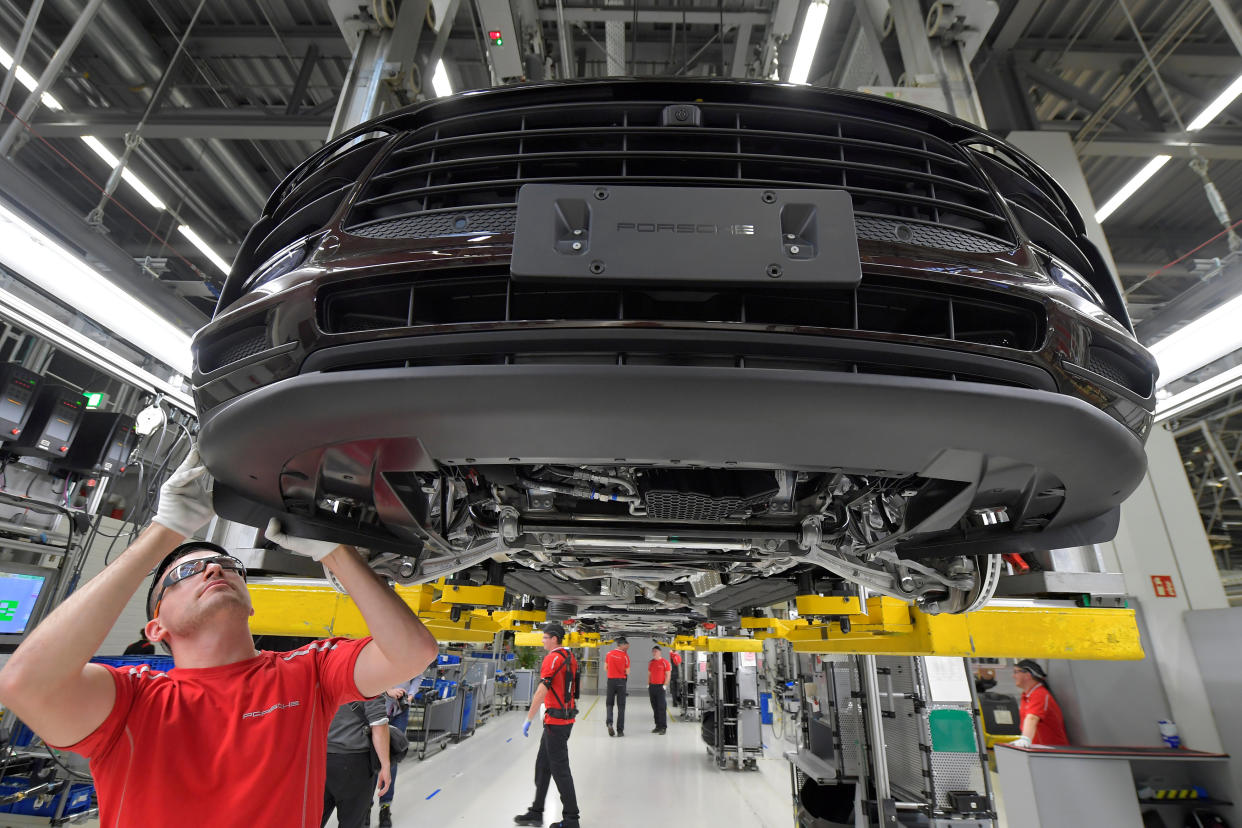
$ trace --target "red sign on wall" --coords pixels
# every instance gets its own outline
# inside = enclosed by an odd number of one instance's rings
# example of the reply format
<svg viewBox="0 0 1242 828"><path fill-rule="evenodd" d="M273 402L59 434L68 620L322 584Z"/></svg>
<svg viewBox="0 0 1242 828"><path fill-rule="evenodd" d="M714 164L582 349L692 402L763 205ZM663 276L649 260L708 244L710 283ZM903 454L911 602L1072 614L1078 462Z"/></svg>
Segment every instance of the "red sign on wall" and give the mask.
<svg viewBox="0 0 1242 828"><path fill-rule="evenodd" d="M1176 592L1172 577L1168 575L1153 575L1151 578L1154 592L1157 597L1176 597Z"/></svg>

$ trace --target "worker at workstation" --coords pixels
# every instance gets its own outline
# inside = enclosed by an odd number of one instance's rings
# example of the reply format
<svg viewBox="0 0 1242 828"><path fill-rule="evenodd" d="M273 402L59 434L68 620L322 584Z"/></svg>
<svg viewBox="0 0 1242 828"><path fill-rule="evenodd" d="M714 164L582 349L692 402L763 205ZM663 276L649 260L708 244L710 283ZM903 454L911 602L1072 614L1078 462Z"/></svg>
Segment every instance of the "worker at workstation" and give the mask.
<svg viewBox="0 0 1242 828"><path fill-rule="evenodd" d="M1021 736L1009 744L1017 747L1069 745L1069 741L1066 734L1062 712L1059 705L1047 685L1047 677L1043 668L1035 660L1023 659L1015 664L1012 677L1022 693L1019 708L1019 717L1021 724Z"/></svg>
<svg viewBox="0 0 1242 828"><path fill-rule="evenodd" d="M383 696L360 702L347 703L339 708L328 729L327 744L327 770L323 796L324 800L321 828L335 810L339 828L363 828L369 824L369 813L373 793L383 795L390 790L392 779L389 721L385 700Z"/></svg>
<svg viewBox="0 0 1242 828"><path fill-rule="evenodd" d="M541 705L545 708L542 733L535 771L535 797L528 811L514 818L515 825L542 826L544 806L550 783L554 779L562 801L562 820L551 824L551 828L580 828L580 817L568 754L568 741L577 713L574 703L577 687L578 664L572 653L562 645L565 634L563 626L557 623L546 623L542 631L542 643L546 653L540 669L541 680L533 695L523 728L523 735L527 738L535 716Z"/></svg>
<svg viewBox="0 0 1242 828"><path fill-rule="evenodd" d="M655 645L652 649L652 656L648 666L649 672L649 697L653 713L655 726L651 732L662 735L667 731L667 705L666 688L670 679L671 669L671 664L662 657L662 649Z"/></svg>
<svg viewBox="0 0 1242 828"><path fill-rule="evenodd" d="M615 648L606 655L605 662L607 681L606 714L606 725L609 736L624 736L626 698L627 694L627 685L630 667L630 660L628 655L629 643L623 635L615 639ZM617 710L615 731L613 726L614 718L614 702Z"/></svg>
<svg viewBox="0 0 1242 828"><path fill-rule="evenodd" d="M122 555L60 605L29 635L0 672L0 701L48 743L90 758L103 828L174 823L185 828L312 828L320 823L323 805L328 726L340 705L372 697L426 667L437 655L437 642L403 601L369 568L353 547L287 536L273 520L266 536L286 549L321 562L349 592L372 634L362 639L330 638L288 653L257 652L248 624L253 611L243 564L217 545L191 539L213 518L210 477L193 447L179 469L162 485L155 519ZM118 668L89 663L138 587L155 568L147 600L146 638L170 648L176 667L166 674L144 667Z"/></svg>

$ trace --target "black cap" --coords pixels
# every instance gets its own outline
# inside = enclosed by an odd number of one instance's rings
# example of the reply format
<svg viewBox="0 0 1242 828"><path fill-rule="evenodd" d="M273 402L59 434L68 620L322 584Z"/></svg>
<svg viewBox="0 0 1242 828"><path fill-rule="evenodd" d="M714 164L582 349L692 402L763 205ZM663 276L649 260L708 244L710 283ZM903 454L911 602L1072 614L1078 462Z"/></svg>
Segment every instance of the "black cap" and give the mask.
<svg viewBox="0 0 1242 828"><path fill-rule="evenodd" d="M1046 671L1035 661L1031 659L1024 659L1017 662L1015 668L1028 672L1036 679L1042 681L1047 681Z"/></svg>
<svg viewBox="0 0 1242 828"><path fill-rule="evenodd" d="M230 555L229 551L218 545L207 541L197 540L192 540L180 545L167 555L153 571L153 575L146 599L146 610L148 621L154 617L154 609L152 602L164 573L174 561L191 552L202 549L214 552L218 555Z"/></svg>
<svg viewBox="0 0 1242 828"><path fill-rule="evenodd" d="M557 639L558 643L563 641L565 634L565 629L560 623L552 622L543 624L542 633L553 636Z"/></svg>

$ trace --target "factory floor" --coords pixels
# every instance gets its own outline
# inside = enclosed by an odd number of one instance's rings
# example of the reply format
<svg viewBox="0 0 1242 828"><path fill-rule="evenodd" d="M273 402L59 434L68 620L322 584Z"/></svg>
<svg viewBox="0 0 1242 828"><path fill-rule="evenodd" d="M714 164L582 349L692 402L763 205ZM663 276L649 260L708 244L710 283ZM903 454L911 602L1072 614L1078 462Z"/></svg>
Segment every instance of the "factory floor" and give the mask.
<svg viewBox="0 0 1242 828"><path fill-rule="evenodd" d="M625 738L608 737L602 696L584 696L580 705L583 710L568 744L583 826L606 828L637 825L705 826L726 825L748 828L789 828L793 824L789 766L770 738L770 728L763 728L767 749L757 772L720 771L706 753L697 722L681 722L672 710L665 736L652 734L652 713L645 697L631 696L627 708L627 725ZM511 827L513 816L526 811L533 794L533 772L539 741L539 725L532 726L530 738L522 737L523 713L513 710L486 722L474 735L422 761L411 755L399 767L392 813L394 828L422 828L429 826ZM560 819L560 803L553 784L544 813L546 825ZM337 826L334 816L326 825ZM379 823L373 811L372 825Z"/></svg>

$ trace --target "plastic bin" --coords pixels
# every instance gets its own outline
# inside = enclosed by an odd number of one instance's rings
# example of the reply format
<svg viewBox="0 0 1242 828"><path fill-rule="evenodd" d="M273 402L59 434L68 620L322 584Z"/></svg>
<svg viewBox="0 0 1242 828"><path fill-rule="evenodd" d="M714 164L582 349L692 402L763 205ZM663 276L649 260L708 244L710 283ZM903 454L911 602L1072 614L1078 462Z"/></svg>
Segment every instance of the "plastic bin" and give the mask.
<svg viewBox="0 0 1242 828"><path fill-rule="evenodd" d="M442 654L437 656L437 664L442 666L444 665L457 664L461 663L461 655L454 655Z"/></svg>
<svg viewBox="0 0 1242 828"><path fill-rule="evenodd" d="M60 792L42 799L32 797L13 803L11 812L15 814L50 817L55 815ZM86 783L71 784L63 815L67 816L82 812L89 808L94 786Z"/></svg>
<svg viewBox="0 0 1242 828"><path fill-rule="evenodd" d="M173 658L169 656L155 655L151 656L99 656L91 659L92 662L120 668L148 665L152 671L163 672L170 671L174 666Z"/></svg>

